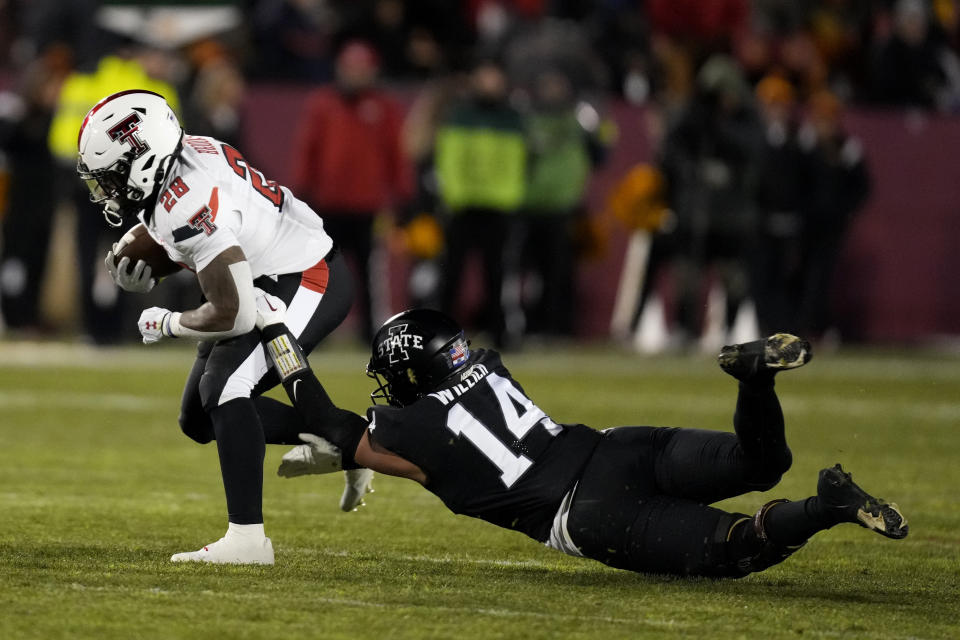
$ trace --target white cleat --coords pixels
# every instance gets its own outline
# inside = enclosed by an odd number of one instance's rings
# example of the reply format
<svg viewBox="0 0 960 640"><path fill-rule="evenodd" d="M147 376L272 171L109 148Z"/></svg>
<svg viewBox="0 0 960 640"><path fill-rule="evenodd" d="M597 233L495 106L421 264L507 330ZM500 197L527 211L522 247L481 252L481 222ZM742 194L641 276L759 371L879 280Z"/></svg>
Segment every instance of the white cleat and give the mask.
<svg viewBox="0 0 960 640"><path fill-rule="evenodd" d="M346 512L354 511L360 506L365 504L363 499L366 494L374 491L371 485L374 474L372 470L364 468L359 468L345 471L345 488L340 501L340 509Z"/></svg>
<svg viewBox="0 0 960 640"><path fill-rule="evenodd" d="M283 455L281 463L277 471L278 476L290 478L304 475L333 473L342 469L341 456L340 450L328 441L318 436L307 433L302 433L298 436L306 443L295 447Z"/></svg>
<svg viewBox="0 0 960 640"><path fill-rule="evenodd" d="M225 537L196 551L173 554L170 562L202 562L218 564L249 564L274 565L274 553L271 540L267 537L252 540L239 536Z"/></svg>

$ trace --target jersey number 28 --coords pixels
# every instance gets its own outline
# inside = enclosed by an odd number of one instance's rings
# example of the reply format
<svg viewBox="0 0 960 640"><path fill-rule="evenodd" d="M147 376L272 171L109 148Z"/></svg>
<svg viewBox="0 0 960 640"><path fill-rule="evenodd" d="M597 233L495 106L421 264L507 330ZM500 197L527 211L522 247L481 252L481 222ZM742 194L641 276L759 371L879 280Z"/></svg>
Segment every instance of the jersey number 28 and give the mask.
<svg viewBox="0 0 960 640"><path fill-rule="evenodd" d="M467 439L502 472L500 477L506 488L510 488L532 465L533 461L524 455L515 453L486 425L481 422L461 404L454 404L447 415L446 427L458 435ZM481 384L488 383L496 396L507 430L519 442L538 424L542 424L550 436L555 436L563 430L507 379L494 373L490 373Z"/></svg>

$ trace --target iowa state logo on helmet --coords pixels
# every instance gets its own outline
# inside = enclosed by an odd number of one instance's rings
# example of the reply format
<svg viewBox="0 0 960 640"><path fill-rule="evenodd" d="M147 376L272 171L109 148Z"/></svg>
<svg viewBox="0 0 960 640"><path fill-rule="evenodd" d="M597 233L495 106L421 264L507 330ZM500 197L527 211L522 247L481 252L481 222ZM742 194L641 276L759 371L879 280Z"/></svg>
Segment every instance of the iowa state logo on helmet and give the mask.
<svg viewBox="0 0 960 640"><path fill-rule="evenodd" d="M142 140L139 134L142 117L135 110L107 130L108 135L112 141L117 141L123 144L128 144L135 158L139 158L145 153L150 150L150 146Z"/></svg>
<svg viewBox="0 0 960 640"><path fill-rule="evenodd" d="M387 336L378 346L378 355L382 358L387 356L391 365L402 361L406 361L410 359L409 349L423 351L423 336L407 332L408 324L400 324L390 328Z"/></svg>

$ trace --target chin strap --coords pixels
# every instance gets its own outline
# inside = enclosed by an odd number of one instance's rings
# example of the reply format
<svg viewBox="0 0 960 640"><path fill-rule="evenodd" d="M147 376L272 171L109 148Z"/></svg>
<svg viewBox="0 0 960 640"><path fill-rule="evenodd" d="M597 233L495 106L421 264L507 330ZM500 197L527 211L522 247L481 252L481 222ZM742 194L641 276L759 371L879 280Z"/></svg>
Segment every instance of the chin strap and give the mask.
<svg viewBox="0 0 960 640"><path fill-rule="evenodd" d="M181 128L181 140L174 151L160 160L154 174L154 184L153 191L149 197L145 197L142 191L138 189L128 190L127 199L138 206L138 210L143 209L146 213L146 219L148 223L152 214L153 203L161 185L169 169L179 157L183 148L182 142L183 132ZM124 216L120 211L120 206L114 201L107 201L103 210L104 217L108 225L114 228L120 228L124 222Z"/></svg>
<svg viewBox="0 0 960 640"><path fill-rule="evenodd" d="M117 210L110 209L109 205L105 205L103 211L104 217L108 225L114 228L118 228L122 226L124 218Z"/></svg>

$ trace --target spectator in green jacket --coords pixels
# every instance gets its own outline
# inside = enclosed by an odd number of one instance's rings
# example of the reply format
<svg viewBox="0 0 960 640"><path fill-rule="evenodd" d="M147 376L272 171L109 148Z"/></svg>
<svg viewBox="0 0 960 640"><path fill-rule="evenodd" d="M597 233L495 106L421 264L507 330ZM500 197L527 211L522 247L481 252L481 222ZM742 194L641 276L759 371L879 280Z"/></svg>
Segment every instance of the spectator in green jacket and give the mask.
<svg viewBox="0 0 960 640"><path fill-rule="evenodd" d="M508 80L500 63L484 58L471 71L468 97L454 105L438 131L435 144L435 169L441 203L446 214L445 237L444 280L441 293L441 306L447 314L462 317L457 308L464 265L468 254L478 251L483 264L483 286L484 302L479 321L480 328L489 331L495 343L501 346L518 334L522 327L515 310L505 310L503 302L504 275L513 272L519 250L510 244L516 237L514 230L517 212L523 203L526 188L528 155L522 116L508 104Z"/></svg>

